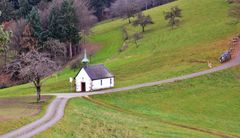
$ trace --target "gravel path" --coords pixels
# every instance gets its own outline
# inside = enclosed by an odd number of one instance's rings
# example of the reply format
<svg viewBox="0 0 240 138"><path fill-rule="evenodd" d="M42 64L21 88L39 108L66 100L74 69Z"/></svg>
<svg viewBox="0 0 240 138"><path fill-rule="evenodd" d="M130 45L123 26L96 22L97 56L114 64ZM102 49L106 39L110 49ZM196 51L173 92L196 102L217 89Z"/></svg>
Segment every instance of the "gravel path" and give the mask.
<svg viewBox="0 0 240 138"><path fill-rule="evenodd" d="M54 95L58 97L49 105L45 115L43 117L32 123L24 126L16 130L10 132L4 135L1 135L0 138L29 138L42 132L53 126L55 124L63 117L64 113L65 106L69 98L80 97L93 95L110 93L123 91L135 89L139 88L152 86L175 82L200 76L213 73L219 71L227 69L236 66L240 64L240 55L233 60L220 66L207 70L183 76L173 78L165 80L148 83L140 84L127 87L105 90L93 92L81 93L65 93L47 94L50 95ZM226 137L239 137L237 136L230 136L226 134L225 136L224 134L218 135L213 134L211 135ZM184 127L188 130L190 128ZM208 133L211 134L211 131ZM196 130L194 131L198 131L200 130Z"/></svg>

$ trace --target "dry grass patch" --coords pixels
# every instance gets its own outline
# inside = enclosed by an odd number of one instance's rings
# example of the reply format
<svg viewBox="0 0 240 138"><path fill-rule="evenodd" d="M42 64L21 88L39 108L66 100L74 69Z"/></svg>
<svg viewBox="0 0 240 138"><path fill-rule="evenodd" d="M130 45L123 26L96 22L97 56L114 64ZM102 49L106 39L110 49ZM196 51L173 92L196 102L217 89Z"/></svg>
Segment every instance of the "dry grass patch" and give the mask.
<svg viewBox="0 0 240 138"><path fill-rule="evenodd" d="M23 125L29 123L38 118L43 114L43 111L45 111L45 108L51 100L53 98L50 96L44 96L43 95L42 100L40 103L36 103L36 99L35 96L28 96L24 97L14 97L4 98L0 98L0 134L2 134L22 126Z"/></svg>

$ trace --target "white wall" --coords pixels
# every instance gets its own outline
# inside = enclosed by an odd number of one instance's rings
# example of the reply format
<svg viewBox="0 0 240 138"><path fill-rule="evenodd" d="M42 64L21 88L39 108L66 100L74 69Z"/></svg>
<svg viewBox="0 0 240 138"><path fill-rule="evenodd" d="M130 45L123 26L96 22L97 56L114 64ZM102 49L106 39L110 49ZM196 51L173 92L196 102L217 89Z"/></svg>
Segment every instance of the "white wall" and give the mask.
<svg viewBox="0 0 240 138"><path fill-rule="evenodd" d="M86 83L86 91L96 90L108 88L114 87L114 77L112 78L108 78L104 79L96 80L92 81L90 77L88 75L84 69L81 69L81 70L75 79L76 89L77 92L81 92L81 83L84 82ZM101 85L101 80L102 80L102 84Z"/></svg>
<svg viewBox="0 0 240 138"><path fill-rule="evenodd" d="M95 80L92 82L93 86L92 84L92 89L95 90L109 88L114 87L114 78L105 78L107 79ZM113 83L110 82L111 80L112 82ZM101 83L102 80L102 85Z"/></svg>
<svg viewBox="0 0 240 138"><path fill-rule="evenodd" d="M75 79L76 87L76 91L79 92L81 91L81 82L85 82L86 84L86 91L90 91L91 89L91 84L92 82L90 78L84 69L81 69L81 70Z"/></svg>

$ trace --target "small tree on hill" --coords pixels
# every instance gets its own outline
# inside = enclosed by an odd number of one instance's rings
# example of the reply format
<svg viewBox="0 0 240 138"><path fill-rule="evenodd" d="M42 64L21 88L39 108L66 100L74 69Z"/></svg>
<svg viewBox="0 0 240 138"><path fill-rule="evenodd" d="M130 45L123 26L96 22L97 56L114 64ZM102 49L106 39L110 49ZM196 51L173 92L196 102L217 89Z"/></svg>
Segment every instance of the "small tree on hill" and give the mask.
<svg viewBox="0 0 240 138"><path fill-rule="evenodd" d="M124 27L122 27L123 39L125 41L127 41L129 39L129 35L126 28Z"/></svg>
<svg viewBox="0 0 240 138"><path fill-rule="evenodd" d="M171 11L165 12L164 11L165 19L166 20L168 20L169 24L169 26L170 24L173 29L175 27L173 26L178 26L180 21L180 18L182 18L182 10L176 6L174 7L173 7L169 10Z"/></svg>
<svg viewBox="0 0 240 138"><path fill-rule="evenodd" d="M151 24L155 23L153 22L151 17L149 16L150 15L146 16L142 13L140 13L137 15L137 19L133 22L133 26L141 26L142 28L142 32L145 32L145 27L150 24Z"/></svg>
<svg viewBox="0 0 240 138"><path fill-rule="evenodd" d="M137 34L136 32L133 36L134 42L137 48L139 47L138 41L143 38L143 37L142 33L137 32Z"/></svg>

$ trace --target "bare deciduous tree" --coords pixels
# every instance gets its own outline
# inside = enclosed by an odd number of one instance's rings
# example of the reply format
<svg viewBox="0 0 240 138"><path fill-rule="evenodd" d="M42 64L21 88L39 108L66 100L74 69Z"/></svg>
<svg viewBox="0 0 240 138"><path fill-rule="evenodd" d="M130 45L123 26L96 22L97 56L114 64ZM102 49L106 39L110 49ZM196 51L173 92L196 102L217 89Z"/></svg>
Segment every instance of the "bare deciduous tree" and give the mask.
<svg viewBox="0 0 240 138"><path fill-rule="evenodd" d="M133 23L133 26L141 26L142 28L142 32L145 32L145 28L147 25L155 23L151 20L153 19L149 16L150 15L146 16L142 13L138 13L137 18Z"/></svg>
<svg viewBox="0 0 240 138"><path fill-rule="evenodd" d="M137 48L139 47L138 41L143 38L143 37L142 33L137 32L136 34L135 32L133 36L134 42Z"/></svg>
<svg viewBox="0 0 240 138"><path fill-rule="evenodd" d="M175 26L179 25L180 19L181 17L182 19L182 10L176 6L174 7L173 7L169 10L171 11L165 12L164 11L165 19L166 20L168 20L169 24L169 26L170 24L172 28Z"/></svg>
<svg viewBox="0 0 240 138"><path fill-rule="evenodd" d="M25 27L27 23L26 20L21 18L21 19L18 20L13 22L14 23L11 23L10 27L9 27L12 32L11 39L9 45L10 49L16 51L18 54L20 51L20 44L23 32Z"/></svg>
<svg viewBox="0 0 240 138"><path fill-rule="evenodd" d="M23 54L21 57L21 59L25 66L22 66L19 71L20 74L19 75L22 79L26 79L34 84L37 94L37 101L38 103L41 99L41 87L42 85L41 80L45 77L51 74L58 69L58 67L56 63L50 59L49 55L45 53L40 53L34 50L27 53L28 54Z"/></svg>
<svg viewBox="0 0 240 138"><path fill-rule="evenodd" d="M129 39L129 35L126 28L124 27L122 27L123 37L124 42L125 41Z"/></svg>
<svg viewBox="0 0 240 138"><path fill-rule="evenodd" d="M41 51L46 52L50 54L52 60L53 59L55 61L59 59L59 60L63 60L61 59L62 57L64 61L65 60L67 59L67 51L66 47L67 47L65 43L62 43L58 40L52 39L50 38L49 40L43 43L43 47L39 48L38 51Z"/></svg>
<svg viewBox="0 0 240 138"><path fill-rule="evenodd" d="M31 30L29 24L25 26L23 33L21 37L19 45L20 45L20 53L25 52L26 52L36 49L37 43L37 41L33 36L31 32Z"/></svg>
<svg viewBox="0 0 240 138"><path fill-rule="evenodd" d="M97 22L97 16L96 18L93 14L94 11L90 10L90 4L89 0L73 0L73 5L75 9L75 14L78 21L78 27L80 31L84 30L84 32L88 32L91 27Z"/></svg>

